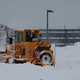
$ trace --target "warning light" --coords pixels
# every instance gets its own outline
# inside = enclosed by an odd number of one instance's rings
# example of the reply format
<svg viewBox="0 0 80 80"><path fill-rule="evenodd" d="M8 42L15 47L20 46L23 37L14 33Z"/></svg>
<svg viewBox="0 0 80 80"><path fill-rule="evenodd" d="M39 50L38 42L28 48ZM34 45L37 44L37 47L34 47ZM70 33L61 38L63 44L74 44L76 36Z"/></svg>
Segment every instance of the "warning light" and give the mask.
<svg viewBox="0 0 80 80"><path fill-rule="evenodd" d="M34 30L31 30L31 33L34 33Z"/></svg>

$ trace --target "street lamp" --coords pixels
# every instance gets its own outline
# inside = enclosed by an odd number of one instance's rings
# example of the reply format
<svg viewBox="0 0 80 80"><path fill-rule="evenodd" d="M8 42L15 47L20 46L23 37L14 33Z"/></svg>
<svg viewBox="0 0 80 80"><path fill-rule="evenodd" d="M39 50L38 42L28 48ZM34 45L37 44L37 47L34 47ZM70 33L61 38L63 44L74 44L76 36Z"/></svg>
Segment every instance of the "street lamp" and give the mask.
<svg viewBox="0 0 80 80"><path fill-rule="evenodd" d="M48 38L48 13L50 12L54 12L51 10L47 10L47 40Z"/></svg>

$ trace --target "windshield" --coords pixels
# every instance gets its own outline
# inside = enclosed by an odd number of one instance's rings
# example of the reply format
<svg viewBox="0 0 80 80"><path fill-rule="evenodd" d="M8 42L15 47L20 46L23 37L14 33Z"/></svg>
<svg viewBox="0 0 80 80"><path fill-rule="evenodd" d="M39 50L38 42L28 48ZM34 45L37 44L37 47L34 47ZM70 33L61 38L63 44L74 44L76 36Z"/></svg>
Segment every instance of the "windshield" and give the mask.
<svg viewBox="0 0 80 80"><path fill-rule="evenodd" d="M37 32L32 33L30 32L26 32L26 41L30 41L31 42L33 38L37 38L38 34L37 36Z"/></svg>

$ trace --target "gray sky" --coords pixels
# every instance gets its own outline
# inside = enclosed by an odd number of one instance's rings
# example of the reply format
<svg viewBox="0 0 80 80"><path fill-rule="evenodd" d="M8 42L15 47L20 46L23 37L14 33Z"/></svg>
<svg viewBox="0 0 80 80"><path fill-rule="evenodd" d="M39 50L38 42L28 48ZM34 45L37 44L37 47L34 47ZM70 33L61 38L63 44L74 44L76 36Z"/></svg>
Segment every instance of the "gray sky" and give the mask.
<svg viewBox="0 0 80 80"><path fill-rule="evenodd" d="M51 29L64 28L64 26L65 24L67 28L79 28L76 26L80 26L80 0L0 0L0 23L8 26L12 28L18 29L19 28L34 28L34 25L36 29L41 29L41 28L43 29L44 28L45 30L46 26L46 16L47 12L45 12L49 9L53 10L55 12L53 13L49 13L49 28Z"/></svg>

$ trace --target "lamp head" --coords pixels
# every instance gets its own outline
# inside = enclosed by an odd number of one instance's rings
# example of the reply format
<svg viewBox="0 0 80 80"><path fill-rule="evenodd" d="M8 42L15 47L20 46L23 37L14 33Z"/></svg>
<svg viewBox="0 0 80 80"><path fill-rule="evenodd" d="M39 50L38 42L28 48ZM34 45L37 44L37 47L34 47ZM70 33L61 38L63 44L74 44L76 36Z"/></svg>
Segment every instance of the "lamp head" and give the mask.
<svg viewBox="0 0 80 80"><path fill-rule="evenodd" d="M53 12L55 11L49 10L46 11L49 12Z"/></svg>

